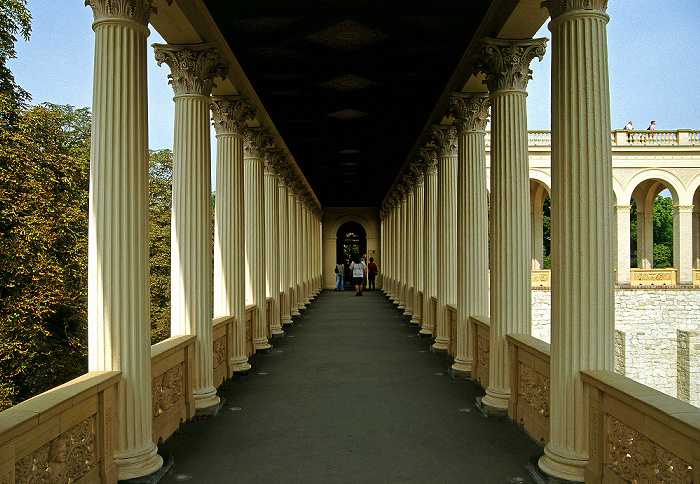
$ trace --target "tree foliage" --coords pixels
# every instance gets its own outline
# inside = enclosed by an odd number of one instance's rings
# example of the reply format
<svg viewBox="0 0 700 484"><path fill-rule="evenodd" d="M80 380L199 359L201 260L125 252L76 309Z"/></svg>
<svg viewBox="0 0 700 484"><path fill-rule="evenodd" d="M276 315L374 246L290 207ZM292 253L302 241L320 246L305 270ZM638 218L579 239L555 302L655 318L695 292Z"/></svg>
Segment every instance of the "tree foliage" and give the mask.
<svg viewBox="0 0 700 484"><path fill-rule="evenodd" d="M149 185L150 199L149 203L150 219L150 290L151 312L151 340L153 344L168 338L170 334L170 235L172 200L172 153L169 149L162 150L151 150L149 161Z"/></svg>
<svg viewBox="0 0 700 484"><path fill-rule="evenodd" d="M26 0L0 0L0 90L7 98L2 102L10 105L12 109L7 109L3 105L2 116L15 116L21 106L30 99L29 94L16 84L13 74L7 66L7 61L16 57L15 44L18 35L28 41L31 30L31 15L26 5ZM5 121L14 122L13 118L6 118Z"/></svg>

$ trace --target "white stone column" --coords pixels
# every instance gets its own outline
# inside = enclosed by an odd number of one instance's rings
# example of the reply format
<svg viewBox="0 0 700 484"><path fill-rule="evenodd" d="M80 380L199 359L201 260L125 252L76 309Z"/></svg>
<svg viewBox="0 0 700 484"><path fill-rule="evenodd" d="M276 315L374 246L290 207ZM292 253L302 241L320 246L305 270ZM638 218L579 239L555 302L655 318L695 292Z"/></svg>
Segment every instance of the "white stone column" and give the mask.
<svg viewBox="0 0 700 484"><path fill-rule="evenodd" d="M393 302L397 300L397 282L396 278L397 252L397 239L396 234L398 210L398 195L393 194L391 200L389 219L390 260L389 277L389 299Z"/></svg>
<svg viewBox="0 0 700 484"><path fill-rule="evenodd" d="M431 299L437 294L437 217L438 195L437 155L433 150L427 151L423 150L422 154L425 164L425 211L424 222L425 226L424 253L423 263L425 279L424 304L424 313L420 333L424 337L432 337L435 326L435 319L431 309Z"/></svg>
<svg viewBox="0 0 700 484"><path fill-rule="evenodd" d="M289 168L285 167L279 175L278 180L279 216L280 265L280 289L283 294L281 304L281 319L282 325L288 325L292 323L291 310L290 280L291 278L291 261L289 257L290 234L288 200L287 178L289 175Z"/></svg>
<svg viewBox="0 0 700 484"><path fill-rule="evenodd" d="M233 354L231 358L232 371L237 372L248 371L251 367L248 362L246 345L245 304L245 244L244 221L243 131L246 119L252 119L255 115L255 111L245 99L240 97L220 97L212 100L212 112L217 141L217 157L214 244L214 316L233 316L235 320L232 341Z"/></svg>
<svg viewBox="0 0 700 484"><path fill-rule="evenodd" d="M297 302L296 302L298 310L305 310L305 296L303 283L304 273L304 253L306 241L303 236L304 232L303 227L304 222L302 212L302 199L298 196L295 200L296 226L293 229L296 239L296 252L294 255L296 267L296 272L295 291Z"/></svg>
<svg viewBox="0 0 700 484"><path fill-rule="evenodd" d="M425 209L425 196L424 167L419 163L413 163L411 169L415 179L414 194L414 214L415 220L413 225L414 245L414 257L411 263L414 273L413 312L413 316L410 322L411 326L420 326L424 316L421 311L421 293L425 292L424 271ZM423 308L425 312L425 305Z"/></svg>
<svg viewBox="0 0 700 484"><path fill-rule="evenodd" d="M298 277L298 262L299 258L298 249L298 241L297 200L295 192L296 185L294 180L290 178L288 182L288 225L289 239L288 266L290 270L289 290L290 298L290 310L291 316L299 316L298 291L298 287L297 283Z"/></svg>
<svg viewBox="0 0 700 484"><path fill-rule="evenodd" d="M280 242L278 178L276 172L283 156L281 152L268 152L264 159L264 188L265 214L265 262L267 289L267 296L272 298L271 319L268 323L272 337L284 337L280 312Z"/></svg>
<svg viewBox="0 0 700 484"><path fill-rule="evenodd" d="M496 414L506 414L511 393L506 335L513 333L531 334L531 229L529 204L529 170L526 101L526 85L531 76L529 64L534 57L543 57L545 50L546 39L514 40L485 39L483 43L479 63L486 76L491 102L491 189L490 222L491 226L490 343L489 384L482 402L487 411Z"/></svg>
<svg viewBox="0 0 700 484"><path fill-rule="evenodd" d="M175 94L175 128L173 150L172 218L171 239L171 335L196 335L195 352L195 383L194 387L195 407L201 415L218 411L219 400L213 382L213 331L212 326L213 310L212 237L210 115L210 95L215 76L225 76L227 70L220 62L220 58L213 44L181 45L154 44L155 55L159 65L165 63L172 69L169 78Z"/></svg>
<svg viewBox="0 0 700 484"><path fill-rule="evenodd" d="M456 130L452 127L435 127L431 133L438 150L438 190L437 239L437 300L436 323L436 338L431 350L435 352L448 352L450 341L450 336L447 313L447 304L457 304L457 151Z"/></svg>
<svg viewBox="0 0 700 484"><path fill-rule="evenodd" d="M404 246L405 238L403 235L405 228L404 215L405 217L405 193L402 186L399 186L398 196L396 209L395 232L396 261L395 268L395 298L393 303L400 310L405 310L405 303L403 289L403 272Z"/></svg>
<svg viewBox="0 0 700 484"><path fill-rule="evenodd" d="M646 203L642 204L638 203L637 218L637 268L648 269L653 269L653 200L650 209L646 208Z"/></svg>
<svg viewBox="0 0 700 484"><path fill-rule="evenodd" d="M107 0L90 0L94 16L95 45L90 170L88 244L88 370L93 371L122 371L122 378L119 384L117 409L119 421L114 423L112 447L118 480L145 476L158 470L164 464L152 439L151 366L150 349L149 269L148 118L147 83L147 27L152 3L147 0L124 1L126 7L116 14Z"/></svg>
<svg viewBox="0 0 700 484"><path fill-rule="evenodd" d="M272 138L266 129L250 129L245 130L244 159L244 187L245 229L245 254L248 267L249 286L251 293L248 298L258 309L258 316L256 322L253 326L253 342L255 351L261 350L265 351L271 348L267 335L266 299L265 226L264 171L264 163L263 159L266 147L272 142Z"/></svg>
<svg viewBox="0 0 700 484"><path fill-rule="evenodd" d="M674 241L673 245L674 253L674 266L677 270L678 278L678 283L682 285L692 285L692 268L693 260L692 258L693 246L692 242L693 238L693 205L685 206L673 205L673 219Z"/></svg>
<svg viewBox="0 0 700 484"><path fill-rule="evenodd" d="M543 225L544 217L544 213L541 208L539 209L531 206L531 233L532 241L531 239L532 255L532 270L539 270L543 269L544 263Z"/></svg>
<svg viewBox="0 0 700 484"><path fill-rule="evenodd" d="M302 249L301 272L302 276L301 283L303 294L303 301L304 305L308 305L313 298L311 295L310 284L310 278L311 250L312 246L310 229L309 224L309 218L310 218L307 206L302 203L301 208L302 223L301 221L301 232L303 244L301 245Z"/></svg>
<svg viewBox="0 0 700 484"><path fill-rule="evenodd" d="M617 283L621 285L630 285L631 281L630 274L631 255L630 244L630 215L631 205L615 205L617 224L616 222L617 230L617 259L616 257L617 265L616 269L617 279Z"/></svg>
<svg viewBox="0 0 700 484"><path fill-rule="evenodd" d="M552 288L552 327L550 371L550 440L539 463L540 470L555 477L583 483L588 458L589 414L589 402L580 377L580 370L614 370L614 319L613 204L611 139L606 28L608 17L605 13L606 0L551 0L546 3L552 19L549 25L552 35L552 207Z"/></svg>
<svg viewBox="0 0 700 484"><path fill-rule="evenodd" d="M488 316L489 304L488 271L488 216L485 144L485 131L489 110L488 96L484 94L474 94L469 96L455 95L451 101L451 109L457 122L458 162L457 193L457 307L458 311L457 330L457 353L452 368L453 374L460 376L471 376L473 360L469 316Z"/></svg>
<svg viewBox="0 0 700 484"><path fill-rule="evenodd" d="M415 246L414 239L416 235L415 228L415 204L414 181L412 177L408 176L405 182L408 189L406 200L406 227L403 234L405 240L406 252L404 261L405 273L405 294L406 308L404 312L404 316L412 316L414 313L413 300L413 294L415 290L414 283L415 251Z"/></svg>

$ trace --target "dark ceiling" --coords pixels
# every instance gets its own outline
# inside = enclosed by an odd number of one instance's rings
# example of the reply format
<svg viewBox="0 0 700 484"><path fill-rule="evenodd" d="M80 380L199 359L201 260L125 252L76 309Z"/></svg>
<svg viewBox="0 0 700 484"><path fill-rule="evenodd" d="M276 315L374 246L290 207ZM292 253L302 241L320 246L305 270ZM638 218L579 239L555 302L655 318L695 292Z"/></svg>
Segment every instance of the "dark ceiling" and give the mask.
<svg viewBox="0 0 700 484"><path fill-rule="evenodd" d="M235 2L228 0L204 0L208 8L288 148L323 206L378 206L410 153L491 2L487 0L373 1L359 0L292 1L286 0Z"/></svg>

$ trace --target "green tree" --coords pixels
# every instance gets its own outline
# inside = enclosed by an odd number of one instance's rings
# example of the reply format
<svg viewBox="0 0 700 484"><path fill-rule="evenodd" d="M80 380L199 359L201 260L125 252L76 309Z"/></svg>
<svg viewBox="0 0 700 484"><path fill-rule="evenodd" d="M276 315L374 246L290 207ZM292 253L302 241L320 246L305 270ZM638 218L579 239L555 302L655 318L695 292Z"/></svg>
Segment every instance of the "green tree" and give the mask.
<svg viewBox="0 0 700 484"><path fill-rule="evenodd" d="M653 255L653 263L655 268L662 268L673 267L673 202L672 198L659 195L654 201L653 230L653 238L654 242Z"/></svg>
<svg viewBox="0 0 700 484"><path fill-rule="evenodd" d="M544 198L543 207L543 269L551 269L551 200L549 196Z"/></svg>
<svg viewBox="0 0 700 484"><path fill-rule="evenodd" d="M18 34L28 41L31 30L31 15L26 6L26 0L0 0L0 94L5 97L3 108L1 112L3 116L17 116L19 108L30 99L30 95L17 84L11 71L7 66L7 61L16 57L15 44ZM14 122L14 117L4 119L8 122Z"/></svg>
<svg viewBox="0 0 700 484"><path fill-rule="evenodd" d="M170 267L171 263L170 236L172 201L172 152L166 149L150 151L149 168L149 186L150 198L149 202L150 244L150 291L151 313L151 340L153 344L168 338L170 334Z"/></svg>

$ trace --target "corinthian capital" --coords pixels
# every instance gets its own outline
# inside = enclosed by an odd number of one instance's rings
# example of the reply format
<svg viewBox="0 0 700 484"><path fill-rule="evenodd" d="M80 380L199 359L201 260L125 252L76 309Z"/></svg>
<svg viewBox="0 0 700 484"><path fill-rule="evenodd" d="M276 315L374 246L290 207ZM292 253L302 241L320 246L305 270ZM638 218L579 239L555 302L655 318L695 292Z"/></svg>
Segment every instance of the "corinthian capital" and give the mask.
<svg viewBox="0 0 700 484"><path fill-rule="evenodd" d="M148 24L152 8L152 0L85 0L85 5L92 8L95 21L102 20L109 18L114 18L130 20L138 22L144 25Z"/></svg>
<svg viewBox="0 0 700 484"><path fill-rule="evenodd" d="M173 45L167 44L153 44L156 60L159 66L165 62L170 68L172 72L168 75L169 81L173 88L175 95L195 94L209 96L214 85L214 77L224 78L228 72L228 67L223 64L214 44Z"/></svg>
<svg viewBox="0 0 700 484"><path fill-rule="evenodd" d="M474 61L474 66L485 74L486 78L484 82L491 93L502 91L526 91L528 82L532 77L532 71L529 67L531 61L536 57L541 60L545 53L547 38L538 39L516 40L494 39L483 39L480 55Z"/></svg>
<svg viewBox="0 0 700 484"><path fill-rule="evenodd" d="M601 14L606 12L608 0L546 0L541 4L550 11L550 16L554 18L566 13L579 10L599 11Z"/></svg>
<svg viewBox="0 0 700 484"><path fill-rule="evenodd" d="M264 164L266 173L271 173L279 176L283 169L286 164L286 155L282 149L275 149L273 150L267 150L264 156Z"/></svg>
<svg viewBox="0 0 700 484"><path fill-rule="evenodd" d="M216 97L212 99L211 108L212 112L213 124L217 134L242 134L246 126L245 121L254 118L256 114L255 107L243 97L233 96L228 97Z"/></svg>
<svg viewBox="0 0 700 484"><path fill-rule="evenodd" d="M463 132L468 131L472 132L485 130L489 115L489 109L490 103L487 94L475 94L471 95L455 94L451 98L449 104L449 112L453 115L456 120L456 127L458 132Z"/></svg>
<svg viewBox="0 0 700 484"><path fill-rule="evenodd" d="M425 168L421 158L409 164L409 169L414 179L416 185L423 185L424 181Z"/></svg>
<svg viewBox="0 0 700 484"><path fill-rule="evenodd" d="M434 126L430 132L430 137L435 145L438 156L449 156L455 153L457 149L457 130L451 126Z"/></svg>
<svg viewBox="0 0 700 484"><path fill-rule="evenodd" d="M423 166L425 174L433 174L437 172L437 166L438 162L437 157L437 153L434 149L426 148L428 147L419 149L419 156L422 161Z"/></svg>
<svg viewBox="0 0 700 484"><path fill-rule="evenodd" d="M273 138L267 129L253 128L249 128L244 130L244 144L245 156L251 158L263 158L265 153L265 149L273 142Z"/></svg>

